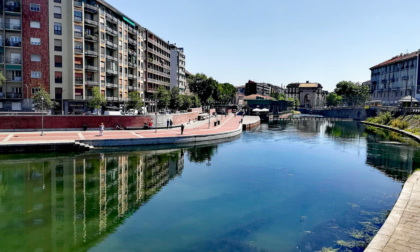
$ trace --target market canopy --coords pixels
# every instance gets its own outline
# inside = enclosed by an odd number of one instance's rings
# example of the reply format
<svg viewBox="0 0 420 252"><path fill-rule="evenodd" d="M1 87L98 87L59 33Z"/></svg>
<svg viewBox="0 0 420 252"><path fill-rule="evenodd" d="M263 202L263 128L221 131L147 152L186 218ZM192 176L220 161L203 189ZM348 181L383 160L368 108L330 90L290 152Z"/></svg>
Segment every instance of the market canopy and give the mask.
<svg viewBox="0 0 420 252"><path fill-rule="evenodd" d="M265 108L260 110L262 112L269 112L269 109Z"/></svg>
<svg viewBox="0 0 420 252"><path fill-rule="evenodd" d="M415 98L411 96L406 96L404 97L397 102L401 103L408 102L418 103L418 100Z"/></svg>
<svg viewBox="0 0 420 252"><path fill-rule="evenodd" d="M252 110L254 111L252 112L261 112L261 109L257 108Z"/></svg>

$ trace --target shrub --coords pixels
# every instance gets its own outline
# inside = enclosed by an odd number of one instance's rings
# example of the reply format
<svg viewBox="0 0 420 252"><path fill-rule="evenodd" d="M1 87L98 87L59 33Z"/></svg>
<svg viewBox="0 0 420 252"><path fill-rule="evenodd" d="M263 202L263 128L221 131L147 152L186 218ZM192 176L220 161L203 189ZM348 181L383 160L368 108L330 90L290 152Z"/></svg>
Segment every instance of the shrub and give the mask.
<svg viewBox="0 0 420 252"><path fill-rule="evenodd" d="M369 106L365 106L365 110L368 110L370 107Z"/></svg>

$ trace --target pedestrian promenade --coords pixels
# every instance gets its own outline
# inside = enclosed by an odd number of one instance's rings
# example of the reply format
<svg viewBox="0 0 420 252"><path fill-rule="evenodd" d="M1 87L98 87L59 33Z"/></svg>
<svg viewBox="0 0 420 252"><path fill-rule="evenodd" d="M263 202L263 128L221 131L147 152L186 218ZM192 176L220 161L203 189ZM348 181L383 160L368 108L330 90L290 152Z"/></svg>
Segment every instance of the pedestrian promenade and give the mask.
<svg viewBox="0 0 420 252"><path fill-rule="evenodd" d="M155 129L145 130L105 130L103 136L99 136L99 124L98 126L98 131L45 131L44 136L40 136L41 132L4 132L0 133L0 145L15 143L35 143L40 142L44 143L49 142L67 141L88 140L117 139L127 139L150 138L175 137L182 137L180 128L158 129L156 134ZM222 118L220 125L214 126L215 117L211 118L210 127L209 126L208 121L201 121L189 124L185 127L183 136L189 136L215 134L220 133L227 132L238 129L240 120L243 117L231 115Z"/></svg>
<svg viewBox="0 0 420 252"><path fill-rule="evenodd" d="M381 252L420 251L420 171L417 171L407 180L397 201L386 221L382 227L366 249L365 252Z"/></svg>

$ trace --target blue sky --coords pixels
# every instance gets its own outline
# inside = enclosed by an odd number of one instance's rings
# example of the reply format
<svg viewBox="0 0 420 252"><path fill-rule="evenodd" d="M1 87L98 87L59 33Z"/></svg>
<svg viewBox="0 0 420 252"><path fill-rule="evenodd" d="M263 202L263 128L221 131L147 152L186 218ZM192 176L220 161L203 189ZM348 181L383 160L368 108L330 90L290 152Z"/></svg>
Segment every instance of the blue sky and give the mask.
<svg viewBox="0 0 420 252"><path fill-rule="evenodd" d="M398 54L420 50L420 14L420 0L287 0L283 1L265 0L182 0L175 1L163 0L106 0L112 5L143 26L149 29L162 38L184 48L186 56L186 69L192 73L202 72L221 82L228 82L236 86L245 84L249 79L260 82L266 82L278 85L299 81L303 82L307 80L321 83L327 91L332 91L337 83L342 80L363 81L370 79L369 68Z"/></svg>

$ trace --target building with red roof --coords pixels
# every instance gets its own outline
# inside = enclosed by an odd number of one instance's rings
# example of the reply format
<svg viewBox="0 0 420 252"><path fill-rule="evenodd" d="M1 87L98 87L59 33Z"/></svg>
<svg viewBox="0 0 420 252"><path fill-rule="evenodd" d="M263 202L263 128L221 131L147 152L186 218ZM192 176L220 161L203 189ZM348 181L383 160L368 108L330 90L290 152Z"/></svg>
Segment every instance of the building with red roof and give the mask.
<svg viewBox="0 0 420 252"><path fill-rule="evenodd" d="M419 59L419 51L410 53L402 54L393 57L385 61L370 68L371 72L370 91L370 100L381 100L383 105L392 106L397 106L399 100L406 96L410 96L414 97L418 96L417 93L420 93L420 85L418 77L419 69L418 63Z"/></svg>

